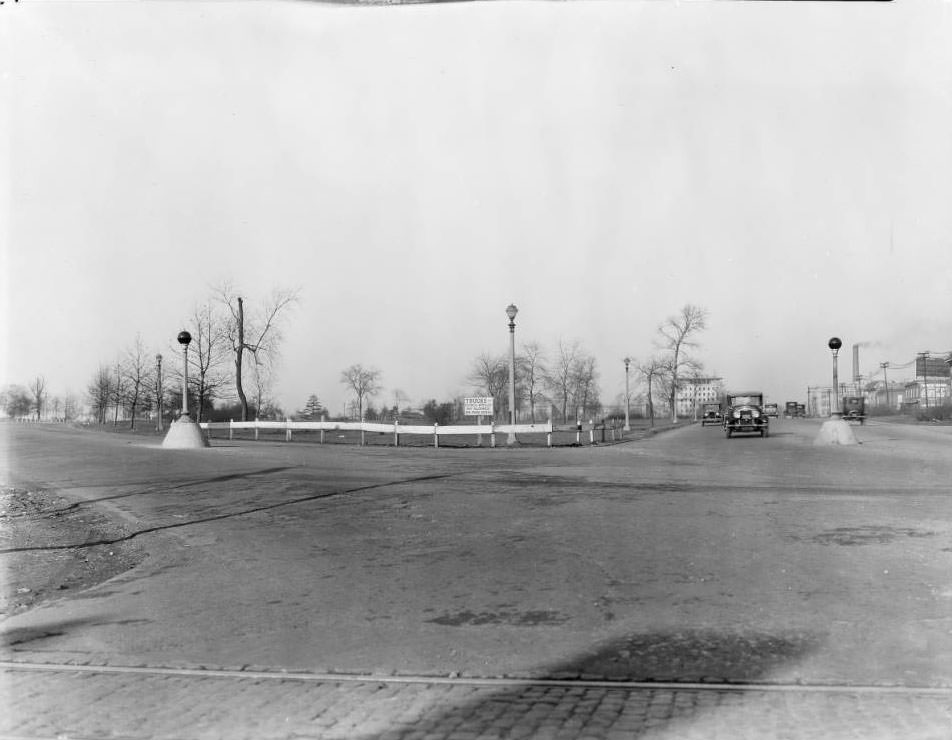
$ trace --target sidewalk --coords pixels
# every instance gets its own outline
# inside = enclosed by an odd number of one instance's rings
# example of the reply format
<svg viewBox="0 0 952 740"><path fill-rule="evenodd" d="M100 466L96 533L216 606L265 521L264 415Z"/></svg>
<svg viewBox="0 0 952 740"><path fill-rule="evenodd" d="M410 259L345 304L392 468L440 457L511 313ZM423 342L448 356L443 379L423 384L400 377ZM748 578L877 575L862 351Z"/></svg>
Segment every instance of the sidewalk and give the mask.
<svg viewBox="0 0 952 740"><path fill-rule="evenodd" d="M267 674L232 671L192 671L3 664L0 669L4 713L0 721L0 738L146 738L164 740L315 738L330 740L480 740L512 738L563 740L625 740L630 738L724 740L824 740L857 739L948 740L952 735L952 692L806 687L728 687L660 684L657 688L619 683L486 681L463 679L407 679Z"/></svg>

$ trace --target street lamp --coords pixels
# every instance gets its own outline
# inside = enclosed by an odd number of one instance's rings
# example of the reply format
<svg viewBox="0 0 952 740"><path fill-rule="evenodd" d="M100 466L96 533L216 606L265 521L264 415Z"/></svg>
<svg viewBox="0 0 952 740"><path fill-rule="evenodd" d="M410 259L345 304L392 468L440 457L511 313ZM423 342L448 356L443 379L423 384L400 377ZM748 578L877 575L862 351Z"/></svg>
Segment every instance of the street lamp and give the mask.
<svg viewBox="0 0 952 740"><path fill-rule="evenodd" d="M509 395L510 429L507 440L507 444L514 444L516 440L515 434L513 430L515 423L515 342L514 338L515 324L515 318L518 312L517 308L514 304L510 304L506 309L506 314L509 319L510 343L509 388Z"/></svg>
<svg viewBox="0 0 952 740"><path fill-rule="evenodd" d="M832 352L833 360L833 402L831 405L831 415L834 419L838 419L842 417L839 395L838 384L838 371L837 362L838 352L842 345L841 340L837 337L833 337L828 341L828 346Z"/></svg>
<svg viewBox="0 0 952 740"><path fill-rule="evenodd" d="M630 431L630 419L629 415L630 405L629 378L629 370L631 361L630 357L624 357L625 373L625 385L626 389L625 396L626 403L625 412L625 423L623 429L625 431Z"/></svg>
<svg viewBox="0 0 952 740"><path fill-rule="evenodd" d="M890 402L888 382L886 371L889 365L888 361L880 363L880 367L882 368L883 372L884 380L885 402L886 409L889 410L890 408Z"/></svg>
<svg viewBox="0 0 952 740"><path fill-rule="evenodd" d="M182 418L186 420L190 419L188 411L187 402L188 374L188 353L188 346L192 339L190 333L184 330L177 335L177 341L183 346L184 362L182 397Z"/></svg>
<svg viewBox="0 0 952 740"><path fill-rule="evenodd" d="M156 396L157 416L157 431L160 432L163 430L162 407L162 369L161 365L162 361L162 355L157 353L155 356L157 368Z"/></svg>

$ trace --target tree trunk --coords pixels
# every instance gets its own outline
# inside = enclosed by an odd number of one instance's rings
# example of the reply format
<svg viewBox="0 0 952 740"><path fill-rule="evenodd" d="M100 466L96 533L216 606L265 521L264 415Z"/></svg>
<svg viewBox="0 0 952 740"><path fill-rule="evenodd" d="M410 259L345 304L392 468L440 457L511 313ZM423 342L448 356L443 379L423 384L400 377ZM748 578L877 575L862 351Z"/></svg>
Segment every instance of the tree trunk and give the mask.
<svg viewBox="0 0 952 740"><path fill-rule="evenodd" d="M243 351L245 346L244 337L243 312L243 300L239 296L237 300L238 306L237 326L238 338L236 353L236 388L240 401L242 409L242 421L248 421L248 402L242 386L242 375Z"/></svg>
<svg viewBox="0 0 952 740"><path fill-rule="evenodd" d="M678 385L678 366L679 360L680 342L675 346L674 355L674 359L672 371L672 386L670 398L671 402L672 423L676 424L678 419L677 414L677 408L676 404Z"/></svg>
<svg viewBox="0 0 952 740"><path fill-rule="evenodd" d="M652 396L652 384L649 376L648 385L648 409L649 413L650 425L652 428L654 425L654 410Z"/></svg>

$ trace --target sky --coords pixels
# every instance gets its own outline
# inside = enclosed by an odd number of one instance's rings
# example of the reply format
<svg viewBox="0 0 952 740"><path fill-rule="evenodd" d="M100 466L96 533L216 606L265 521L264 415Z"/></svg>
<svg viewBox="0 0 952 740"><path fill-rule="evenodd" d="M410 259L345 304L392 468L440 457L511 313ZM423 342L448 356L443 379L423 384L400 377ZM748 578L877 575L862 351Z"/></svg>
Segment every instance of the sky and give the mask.
<svg viewBox="0 0 952 740"><path fill-rule="evenodd" d="M831 384L830 336L843 339L839 376L852 374L850 346L860 344L860 372L881 377L880 363L909 364L917 352L952 349L952 2L852 3L632 2L486 2L367 7L301 2L8 3L0 9L0 172L0 386L45 376L49 392L82 394L99 365L109 365L140 336L148 350L174 356L176 335L218 284L230 282L253 309L276 288L299 289L299 301L287 316L274 396L290 412L314 393L336 414L349 400L340 372L355 362L379 369L387 403L398 388L414 404L473 392L468 378L477 355L508 353L507 304L517 304L516 342L577 342L598 361L603 400L611 401L624 391L626 355L642 362L658 352L658 325L689 303L706 308L709 322L693 355L731 388L760 389L772 400L805 399L807 386Z"/></svg>

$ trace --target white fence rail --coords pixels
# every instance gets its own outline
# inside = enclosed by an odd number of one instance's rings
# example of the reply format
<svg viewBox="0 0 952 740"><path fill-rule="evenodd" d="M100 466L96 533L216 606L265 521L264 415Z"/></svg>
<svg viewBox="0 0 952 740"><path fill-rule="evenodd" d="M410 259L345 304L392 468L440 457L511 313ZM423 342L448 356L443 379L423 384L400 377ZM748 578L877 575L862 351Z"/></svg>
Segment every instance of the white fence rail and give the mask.
<svg viewBox="0 0 952 740"><path fill-rule="evenodd" d="M235 430L254 430L254 439L258 440L260 431L284 431L286 441L292 441L294 432L319 432L321 444L325 443L325 433L330 432L351 431L360 432L362 445L366 433L383 434L392 433L394 446L399 446L402 435L432 436L434 447L439 447L440 437L485 435L489 437L491 447L496 447L496 435L513 433L518 435L545 434L548 446L552 445L553 426L551 421L541 424L496 425L492 424L458 425L405 425L398 423L314 421L293 421L288 419L284 421L212 422L201 422L200 426L211 438L214 431L228 431L228 439L233 439Z"/></svg>

